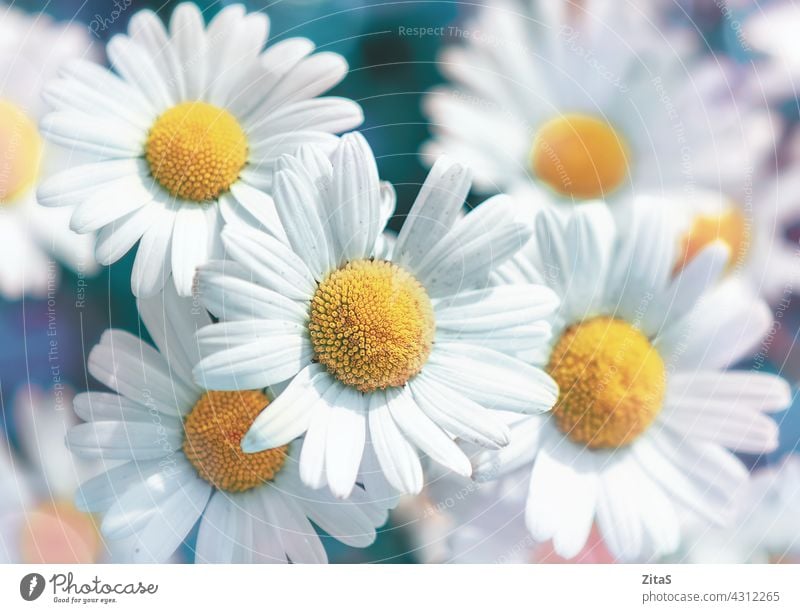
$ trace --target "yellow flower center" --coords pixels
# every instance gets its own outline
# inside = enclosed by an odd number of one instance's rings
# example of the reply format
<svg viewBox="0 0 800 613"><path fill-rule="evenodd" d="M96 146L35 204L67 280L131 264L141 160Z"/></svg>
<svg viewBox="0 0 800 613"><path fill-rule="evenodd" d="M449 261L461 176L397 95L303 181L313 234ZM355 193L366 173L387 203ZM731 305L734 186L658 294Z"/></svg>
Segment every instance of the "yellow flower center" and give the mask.
<svg viewBox="0 0 800 613"><path fill-rule="evenodd" d="M68 501L48 501L40 504L25 516L20 537L20 555L23 563L42 564L96 563L102 550L101 540L92 516L79 511Z"/></svg>
<svg viewBox="0 0 800 613"><path fill-rule="evenodd" d="M563 196L587 199L603 197L611 193L622 184L628 173L628 147L626 142L608 122L589 116L580 114L567 114L555 118L544 124L535 136L531 154L531 163L533 174Z"/></svg>
<svg viewBox="0 0 800 613"><path fill-rule="evenodd" d="M33 187L38 176L42 152L42 140L36 125L20 107L6 100L0 100L0 203L5 204L13 201Z"/></svg>
<svg viewBox="0 0 800 613"><path fill-rule="evenodd" d="M145 156L154 177L171 194L186 200L198 202L213 200L229 189L237 179L247 160L248 152L248 142L245 134L235 117L225 110L203 102L186 102L169 109L156 120L149 133L145 148Z"/></svg>
<svg viewBox="0 0 800 613"><path fill-rule="evenodd" d="M678 251L679 258L676 266L675 273L679 271L684 267L701 251L716 240L724 242L730 250L731 256L728 265L729 272L743 263L749 250L750 242L749 228L744 215L738 207L731 206L715 214L700 214L695 217L691 226L682 238L682 248Z"/></svg>
<svg viewBox="0 0 800 613"><path fill-rule="evenodd" d="M398 266L386 261L359 260L351 262L330 274L318 287L311 304L309 329L316 359L326 367L339 381L362 392L401 386L418 373L426 362L432 348L435 326L433 310L428 294L415 278Z"/></svg>
<svg viewBox="0 0 800 613"><path fill-rule="evenodd" d="M665 368L661 357L643 334L626 322L608 317L598 317L572 326L565 331L554 348L547 369L559 386L560 394L553 413L558 428L572 440L591 448L616 448L630 443L647 429L661 410L665 389Z"/></svg>
<svg viewBox="0 0 800 613"><path fill-rule="evenodd" d="M185 419L185 437L182 450L202 478L219 489L230 493L243 492L273 480L282 468L285 462L288 445L246 455L241 449L241 440L259 414L268 404L268 398L259 391L245 391L227 392L211 391L204 394Z"/></svg>

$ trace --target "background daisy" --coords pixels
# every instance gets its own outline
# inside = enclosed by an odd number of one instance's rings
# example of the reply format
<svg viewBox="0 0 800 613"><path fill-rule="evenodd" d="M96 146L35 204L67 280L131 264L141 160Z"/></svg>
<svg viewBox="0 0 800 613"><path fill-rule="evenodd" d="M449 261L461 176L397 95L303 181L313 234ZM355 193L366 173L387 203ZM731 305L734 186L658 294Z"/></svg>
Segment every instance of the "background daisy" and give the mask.
<svg viewBox="0 0 800 613"><path fill-rule="evenodd" d="M93 237L77 235L69 229L70 210L54 211L41 207L36 198L36 187L41 180L83 158L57 146L43 142L38 125L47 109L41 98L43 85L67 62L76 58L97 59L98 53L85 29L79 24L55 22L47 15L28 15L15 8L0 5L0 296L15 299L25 294L44 295L58 270L50 258L55 257L69 267L84 274L92 274L98 269L92 255Z"/></svg>
<svg viewBox="0 0 800 613"><path fill-rule="evenodd" d="M545 207L551 199L581 200L615 196L628 190L639 192L691 191L696 184L716 189L723 185L741 185L744 170L754 167L772 143L769 116L734 99L734 77L724 60L696 60L681 40L668 39L648 17L648 7L604 0L583 3L504 0L483 8L465 28L465 42L446 49L440 59L440 68L452 84L432 91L423 101L435 137L422 148L428 162L444 152L476 168L476 185L485 191L516 191L523 202Z"/></svg>
<svg viewBox="0 0 800 613"><path fill-rule="evenodd" d="M512 426L511 443L500 452L485 452L476 460L475 475L478 480L495 478L525 466L532 466L525 518L531 534L538 542L552 539L555 552L569 559L583 549L595 520L613 555L623 560L650 559L673 551L681 541L677 510L683 509L708 521L726 522L732 510L732 499L747 478L747 469L726 449L757 454L777 448L777 424L764 413L787 407L791 399L788 385L779 376L757 371L726 372L726 368L752 352L768 331L772 320L766 305L734 279L718 283L728 261L729 249L717 242L706 248L677 275L673 275L675 233L666 222L662 207L638 201L624 233L617 232L608 208L600 203L586 204L567 215L547 209L538 216L536 238L505 272L509 281L547 283L563 299L560 309L551 320L554 336L536 361L560 384L559 400L550 416L528 418Z"/></svg>
<svg viewBox="0 0 800 613"><path fill-rule="evenodd" d="M667 560L671 562L716 563L793 563L800 561L800 539L797 533L797 518L800 514L800 458L796 455L788 455L775 465L755 470L750 481L736 499L734 519L727 529L691 522L686 529L691 534L682 548Z"/></svg>
<svg viewBox="0 0 800 613"><path fill-rule="evenodd" d="M204 305L222 321L198 332L203 358L194 371L197 382L210 389L236 390L288 382L284 390L255 423L243 441L243 450L253 452L285 444L306 432L299 472L306 483L317 489L327 484L338 497L347 496L354 484L368 435L389 483L402 492L419 493L424 481L418 451L466 476L471 471L469 460L452 439L456 436L494 449L507 444L507 427L492 410L534 413L549 410L557 392L553 381L541 371L511 356L516 352L537 347L549 337L549 328L541 320L557 306L554 293L541 286L487 288L490 272L514 254L531 234L529 226L515 222L513 206L505 197L487 201L465 216L460 213L471 180L467 169L444 158L434 166L396 240L390 260L375 259L376 244L390 212L384 209L375 158L363 137L354 132L345 136L329 160L319 148L302 148L298 158L286 157L276 178L274 199L288 242L250 228L228 226L221 235L231 261L214 262L200 269L199 288Z"/></svg>
<svg viewBox="0 0 800 613"><path fill-rule="evenodd" d="M0 450L0 562L38 564L94 563L116 559L101 538L94 517L80 512L74 505L73 499L80 481L92 477L103 469L101 461L73 460L64 444L64 438L68 429L79 421L71 408L72 392L63 388L45 392L35 386L18 390L13 405L13 423L20 449L19 454L4 445Z"/></svg>
<svg viewBox="0 0 800 613"><path fill-rule="evenodd" d="M171 275L181 296L190 294L196 266L222 254L218 233L225 222L242 219L257 226L274 211L270 193L276 159L306 142L330 151L338 139L333 134L361 124L361 107L349 100L332 97L316 98L342 80L348 68L342 56L328 52L313 54L314 45L305 38L288 38L264 50L270 23L265 13L246 13L241 5L226 6L205 28L203 17L196 5L184 2L175 8L167 31L152 11L141 11L132 18L126 35L116 35L107 49L115 74L88 62L73 62L64 69L62 78L48 86L46 94L56 111L45 118L43 128L51 141L99 156L100 162L74 168L50 179L39 191L40 202L49 206L77 205L70 224L77 232L99 231L95 254L101 264L113 263L140 241L132 276L132 290L138 296L153 296Z"/></svg>

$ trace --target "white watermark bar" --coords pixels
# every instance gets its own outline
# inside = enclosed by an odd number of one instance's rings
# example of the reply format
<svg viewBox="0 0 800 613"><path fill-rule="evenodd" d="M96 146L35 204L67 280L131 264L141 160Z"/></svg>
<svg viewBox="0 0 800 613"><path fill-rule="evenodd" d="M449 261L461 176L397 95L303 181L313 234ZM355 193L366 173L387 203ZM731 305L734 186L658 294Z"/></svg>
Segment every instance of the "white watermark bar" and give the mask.
<svg viewBox="0 0 800 613"><path fill-rule="evenodd" d="M91 565L82 566L0 565L0 611L100 610L126 612L191 610L230 612L255 610L342 611L357 613L416 613L435 611L486 612L636 611L685 611L800 612L800 566L784 565L455 565L430 566L414 565L313 566Z"/></svg>

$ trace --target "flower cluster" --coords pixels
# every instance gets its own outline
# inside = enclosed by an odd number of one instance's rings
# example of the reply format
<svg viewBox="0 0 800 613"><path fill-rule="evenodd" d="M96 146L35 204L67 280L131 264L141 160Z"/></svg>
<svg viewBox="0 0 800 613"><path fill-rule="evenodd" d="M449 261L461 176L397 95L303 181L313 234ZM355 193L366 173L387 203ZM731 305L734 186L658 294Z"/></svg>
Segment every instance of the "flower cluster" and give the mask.
<svg viewBox="0 0 800 613"><path fill-rule="evenodd" d="M396 196L364 135L354 131L365 119L359 103L325 94L347 75L346 60L299 37L268 44L268 15L228 5L208 22L192 3L178 4L167 26L153 11L138 11L108 45L109 70L90 57L67 58L41 88L50 110L40 119L46 146L65 149L68 163L39 182L34 175L42 141L26 113L5 101L0 127L25 135L19 164L0 183L2 201L37 183L36 215L68 215L71 240L90 239L97 264L110 265L134 250L131 288L150 343L122 329L108 329L88 355L88 373L109 390L78 393L71 404L82 421L68 426L65 443L77 461L96 467L80 487L74 505L98 518L101 534L123 561L169 561L196 529L193 557L198 562L326 562L328 556L315 526L348 546L368 547L392 512L447 518L446 548L430 558L530 559L532 548L509 545L496 535L519 518L524 526L515 541L549 545L552 554L569 559L602 548L610 560L641 561L680 555L700 526L730 522L755 481L738 455L774 452L780 433L772 414L791 405L790 387L782 377L743 361L757 354L774 321L768 304L791 277L793 254L773 253L778 217L765 210L753 216L738 199L770 157L780 126L750 98L733 114L707 115L702 104L728 85L725 71L696 61L689 83L680 63L644 31L651 20L600 0L578 4L504 0L478 10L469 28L483 33L449 46L439 63L451 83L427 93L424 104L433 136L421 149L430 170L406 216L395 215ZM474 173L477 192L503 192L467 209ZM100 559L96 542L85 560ZM797 476L790 461L780 475Z"/></svg>

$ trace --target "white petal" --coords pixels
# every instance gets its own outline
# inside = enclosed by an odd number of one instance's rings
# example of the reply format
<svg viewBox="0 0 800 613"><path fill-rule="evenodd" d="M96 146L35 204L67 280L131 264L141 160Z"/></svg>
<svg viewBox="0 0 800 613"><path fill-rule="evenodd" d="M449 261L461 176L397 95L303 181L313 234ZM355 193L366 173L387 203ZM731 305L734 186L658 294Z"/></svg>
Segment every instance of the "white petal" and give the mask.
<svg viewBox="0 0 800 613"><path fill-rule="evenodd" d="M426 374L444 384L460 390L463 394L486 408L526 413L548 412L558 399L558 388L555 382L543 371L514 358L489 349L472 345L449 343L437 345L431 355L425 370Z"/></svg>
<svg viewBox="0 0 800 613"><path fill-rule="evenodd" d="M659 418L666 426L683 435L695 439L714 442L739 452L758 454L774 451L778 445L778 425L770 418L762 414L757 408L723 388L712 397L695 396L676 393L670 388ZM740 373L724 373L733 379Z"/></svg>
<svg viewBox="0 0 800 613"><path fill-rule="evenodd" d="M554 550L565 558L574 557L584 546L591 530L597 497L597 477L591 452L575 453L576 448L558 436L551 436L544 444L536 458L531 478L529 495L526 505L526 523L534 538L540 541L553 539Z"/></svg>
<svg viewBox="0 0 800 613"><path fill-rule="evenodd" d="M131 39L148 53L153 60L153 64L159 72L160 79L166 86L175 102L185 99L185 88L183 82L183 74L184 70L175 54L162 21L153 11L146 9L137 12L132 16L128 26L128 32Z"/></svg>
<svg viewBox="0 0 800 613"><path fill-rule="evenodd" d="M430 420L418 406L412 396L410 391L404 388L397 396L387 396L392 417L397 425L410 441L434 460L463 476L471 476L471 465L469 460L462 450L451 440L449 436Z"/></svg>
<svg viewBox="0 0 800 613"><path fill-rule="evenodd" d="M651 435L636 441L630 449L642 466L647 467L647 473L656 482L674 499L692 511L707 519L721 523L729 512L730 499L747 476L746 470L730 453L715 445L693 443L687 439L681 440L662 432L656 437L656 432L651 429Z"/></svg>
<svg viewBox="0 0 800 613"><path fill-rule="evenodd" d="M198 330L210 324L211 319L207 312L192 297L179 297L173 284L167 284L162 293L149 299L138 299L137 306L141 317L149 333L172 372L190 389L196 389L192 377L192 368L201 357L195 336Z"/></svg>
<svg viewBox="0 0 800 613"><path fill-rule="evenodd" d="M377 237L383 229L380 225L380 186L377 168L373 153L366 141L359 133L351 133L344 136L332 156L333 174L330 188L329 203L330 207L326 212L331 235L336 241L341 264L347 261L363 259L371 254Z"/></svg>
<svg viewBox="0 0 800 613"><path fill-rule="evenodd" d="M317 490L325 485L326 479L325 461L328 436L328 430L331 414L331 407L344 392L344 386L337 384L330 386L316 403L313 408L308 429L303 440L303 445L300 457L300 476L304 484Z"/></svg>
<svg viewBox="0 0 800 613"><path fill-rule="evenodd" d="M146 406L120 395L104 392L85 392L75 396L73 400L73 407L76 414L85 421L136 421L141 422L152 421L152 416Z"/></svg>
<svg viewBox="0 0 800 613"><path fill-rule="evenodd" d="M496 449L508 445L510 438L510 433L505 423L494 413L468 399L453 388L428 377L423 372L408 383L414 398L421 409L432 421L452 435L463 440L488 448Z"/></svg>
<svg viewBox="0 0 800 613"><path fill-rule="evenodd" d="M514 220L514 203L509 197L497 196L475 208L455 225L438 243L429 245L427 254L415 265L414 273L432 297L448 296L468 289L485 288L488 284L489 273L511 257L525 245L531 235L532 227Z"/></svg>
<svg viewBox="0 0 800 613"><path fill-rule="evenodd" d="M302 508L292 497L270 490L268 503L276 520L278 528L276 532L284 550L291 561L296 564L317 563L327 563L327 555L320 539L316 532L306 517Z"/></svg>
<svg viewBox="0 0 800 613"><path fill-rule="evenodd" d="M76 507L83 512L100 513L107 511L131 486L146 480L151 476L163 470L162 459L145 461L127 462L106 471L82 484L75 496Z"/></svg>
<svg viewBox="0 0 800 613"><path fill-rule="evenodd" d="M98 232L95 249L95 257L101 265L110 265L118 260L129 251L150 227L161 219L161 203L151 202L107 224Z"/></svg>
<svg viewBox="0 0 800 613"><path fill-rule="evenodd" d="M201 515L212 492L212 487L202 479L194 478L184 483L181 488L158 506L158 512L143 529L137 531L136 538L139 544L132 555L132 563L165 563L181 544L194 526Z"/></svg>
<svg viewBox="0 0 800 613"><path fill-rule="evenodd" d="M670 324L678 321L693 309L704 292L718 281L726 268L730 254L728 247L721 243L713 243L696 255L674 279L666 291L656 296L652 303L642 315L641 329L650 336L654 336L669 328Z"/></svg>
<svg viewBox="0 0 800 613"><path fill-rule="evenodd" d="M370 399L369 416L370 435L379 464L383 473L391 485L401 492L413 495L419 494L423 486L423 475L418 453L399 430L392 417L388 407L389 397L395 398L401 391L393 388L384 392L380 391L373 393Z"/></svg>
<svg viewBox="0 0 800 613"><path fill-rule="evenodd" d="M529 417L513 425L510 431L510 441L508 445L497 451L488 450L481 453L473 460L473 478L480 482L490 481L511 473L533 462L539 450L539 440L543 429L547 427L541 417Z"/></svg>
<svg viewBox="0 0 800 613"><path fill-rule="evenodd" d="M169 253L172 237L172 233L175 215L172 211L163 210L147 231L143 235L139 245L134 263L131 279L132 292L135 296L144 298L152 296L162 289L169 278L170 262Z"/></svg>
<svg viewBox="0 0 800 613"><path fill-rule="evenodd" d="M88 370L95 379L139 404L160 412L169 417L175 417L181 414L197 400L198 394L196 389L179 378L171 376L170 369L164 357L149 345L145 344L128 332L112 329L104 332L100 342L91 350L88 360Z"/></svg>
<svg viewBox="0 0 800 613"><path fill-rule="evenodd" d="M237 532L237 509L234 503L225 492L215 491L210 498L200 523L196 545L195 558L195 563L231 563L235 547L235 539Z"/></svg>
<svg viewBox="0 0 800 613"><path fill-rule="evenodd" d="M202 14L197 6L189 2L178 4L173 13L170 22L171 44L182 69L186 98L190 100L201 99L206 92L207 45Z"/></svg>
<svg viewBox="0 0 800 613"><path fill-rule="evenodd" d="M343 132L355 128L363 122L363 112L357 103L345 98L328 97L305 100L280 107L272 114L259 120L253 127L254 137L260 139L265 134L277 134L289 132L312 130L334 134Z"/></svg>
<svg viewBox="0 0 800 613"><path fill-rule="evenodd" d="M241 447L246 454L274 448L288 443L304 433L309 427L314 408L321 400L330 387L334 385L334 380L320 364L310 364L297 374L282 393L269 404L267 408L258 415L242 440Z"/></svg>
<svg viewBox="0 0 800 613"><path fill-rule="evenodd" d="M94 231L144 206L153 200L153 193L143 185L141 179L137 177L129 177L120 179L106 185L77 207L72 215L70 226L72 230L81 233Z"/></svg>
<svg viewBox="0 0 800 613"><path fill-rule="evenodd" d="M285 170L276 173L275 186L275 197L277 209L290 244L296 253L302 256L317 280L322 280L335 264L328 260L329 252L328 239L314 204L314 189L291 171Z"/></svg>
<svg viewBox="0 0 800 613"><path fill-rule="evenodd" d="M206 327L197 334L203 359L194 368L194 379L205 388L221 390L257 389L286 380L297 373L312 361L313 351L309 340L302 336L300 328L282 330L291 325L287 322L254 322L243 321L221 323ZM245 334L252 330L263 328L269 323L274 323L273 329L261 337L255 336L255 340L242 339L236 325L243 324Z"/></svg>
<svg viewBox="0 0 800 613"><path fill-rule="evenodd" d="M110 460L147 460L165 457L179 450L183 441L183 431L152 423L136 422L91 422L73 427L68 433L67 444L77 456L89 458L102 458Z"/></svg>
<svg viewBox="0 0 800 613"><path fill-rule="evenodd" d="M347 545L355 547L367 547L375 541L375 525L369 514L364 511L364 507L370 504L358 502L355 489L353 499L346 501L336 499L326 488L315 490L302 489L293 487L294 500L305 510L307 517L336 539Z"/></svg>
<svg viewBox="0 0 800 613"><path fill-rule="evenodd" d="M42 132L53 142L68 148L77 148L89 154L110 158L134 158L142 155L146 133L118 120L87 116L74 111L59 111L48 114L43 120L41 126Z"/></svg>
<svg viewBox="0 0 800 613"><path fill-rule="evenodd" d="M562 297L562 314L569 319L579 319L593 314L597 304L603 300L615 236L613 220L606 205L590 203L575 209L567 224L565 238L568 269L561 274L569 279Z"/></svg>
<svg viewBox="0 0 800 613"><path fill-rule="evenodd" d="M306 324L308 316L308 303L303 303L292 300L277 292L258 285L251 279L253 275L236 263L228 261L215 261L200 267L198 274L199 281L198 286L204 305L212 314L225 321L245 321L255 319L273 319L293 322L299 324Z"/></svg>
<svg viewBox="0 0 800 613"><path fill-rule="evenodd" d="M323 52L301 60L272 88L258 110L259 115L268 113L283 105L316 97L334 86L343 79L347 71L347 64L343 57L335 53Z"/></svg>
<svg viewBox="0 0 800 613"><path fill-rule="evenodd" d="M730 366L755 350L769 330L773 320L772 313L766 304L756 296L737 279L731 277L704 297L689 314L656 339L655 345L674 370L700 370L724 368Z"/></svg>
<svg viewBox="0 0 800 613"><path fill-rule="evenodd" d="M146 176L147 171L144 160L126 158L82 165L62 171L47 178L41 183L37 192L37 201L44 206L75 206L86 200L101 187L121 179Z"/></svg>
<svg viewBox="0 0 800 613"><path fill-rule="evenodd" d="M238 181L231 186L231 193L234 197L235 204L230 202L230 198L224 195L220 197L220 210L227 224L234 223L238 220L242 220L250 227L265 231L288 245L288 240L276 210L273 198L262 191L251 186L242 181Z"/></svg>
<svg viewBox="0 0 800 613"><path fill-rule="evenodd" d="M206 212L199 206L183 206L178 210L174 223L171 251L171 266L173 274L173 279L178 295L186 297L191 296L196 269L208 260L209 229L206 220Z"/></svg>
<svg viewBox="0 0 800 613"><path fill-rule="evenodd" d="M152 59L143 47L125 36L117 35L112 38L107 47L107 52L110 60L115 69L122 75L124 79L145 95L158 113L169 107L175 102L172 98L164 82L158 77L159 72Z"/></svg>
<svg viewBox="0 0 800 613"><path fill-rule="evenodd" d="M470 187L471 174L469 169L443 156L435 164L429 173L399 233L395 249L395 261L414 270L428 253L432 245L437 244L450 230L458 218Z"/></svg>
<svg viewBox="0 0 800 613"><path fill-rule="evenodd" d="M155 108L145 97L138 88L126 82L102 66L94 62L80 59L68 62L61 70L63 77L80 83L85 88L100 91L106 96L116 101L124 102L129 107L147 117L155 118L157 113ZM107 101L103 111L111 112L112 108Z"/></svg>
<svg viewBox="0 0 800 613"><path fill-rule="evenodd" d="M268 288L294 300L307 300L314 295L317 285L312 274L301 258L284 243L262 232L249 228L226 227L221 237L231 257L241 263L243 267L254 275L258 282Z"/></svg>
<svg viewBox="0 0 800 613"><path fill-rule="evenodd" d="M335 496L343 499L349 496L355 484L364 449L366 426L365 412L368 399L364 398L362 393L352 388L345 387L330 408L325 449L325 465L328 484Z"/></svg>
<svg viewBox="0 0 800 613"><path fill-rule="evenodd" d="M635 561L640 560L643 544L644 534L638 499L643 493L631 487L636 483L631 476L630 465L636 465L627 454L625 458L611 459L609 465L604 467L601 476L601 488L598 498L598 524L602 535L614 556L625 561Z"/></svg>

